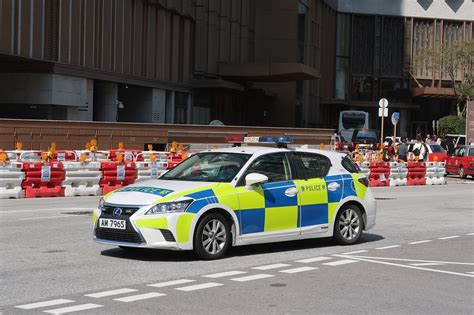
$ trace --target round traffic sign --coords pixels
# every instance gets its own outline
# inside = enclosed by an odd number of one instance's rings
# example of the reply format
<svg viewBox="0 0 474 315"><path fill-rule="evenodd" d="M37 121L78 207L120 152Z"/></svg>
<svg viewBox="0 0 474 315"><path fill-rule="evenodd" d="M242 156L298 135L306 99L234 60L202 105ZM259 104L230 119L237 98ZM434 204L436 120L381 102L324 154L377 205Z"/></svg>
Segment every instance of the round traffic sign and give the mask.
<svg viewBox="0 0 474 315"><path fill-rule="evenodd" d="M385 98L383 98L379 100L379 106L382 108L387 108L388 106L388 100Z"/></svg>

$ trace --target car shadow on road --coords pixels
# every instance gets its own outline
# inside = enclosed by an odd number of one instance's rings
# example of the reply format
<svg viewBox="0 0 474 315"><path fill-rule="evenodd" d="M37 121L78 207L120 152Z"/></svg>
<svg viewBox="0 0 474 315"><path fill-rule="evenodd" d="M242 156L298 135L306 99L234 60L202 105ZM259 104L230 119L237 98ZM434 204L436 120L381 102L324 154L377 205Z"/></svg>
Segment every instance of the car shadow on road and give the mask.
<svg viewBox="0 0 474 315"><path fill-rule="evenodd" d="M350 246L337 246L331 238L317 238L311 239L292 241L271 243L241 246L232 248L224 259L229 258L281 252L289 252L299 250L329 247L333 246L344 247L350 250ZM131 248L114 248L103 250L100 254L110 257L132 260L148 261L179 262L196 261L197 259L191 251L177 251L153 249ZM356 244L363 244L382 240L385 238L379 234L364 233Z"/></svg>

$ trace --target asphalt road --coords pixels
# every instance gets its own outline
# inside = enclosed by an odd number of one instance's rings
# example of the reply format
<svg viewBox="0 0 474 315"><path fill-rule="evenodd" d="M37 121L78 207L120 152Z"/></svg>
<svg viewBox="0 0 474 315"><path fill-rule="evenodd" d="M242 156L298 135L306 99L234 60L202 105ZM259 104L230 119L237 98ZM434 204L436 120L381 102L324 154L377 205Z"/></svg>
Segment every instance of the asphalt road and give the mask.
<svg viewBox="0 0 474 315"><path fill-rule="evenodd" d="M447 186L393 187L372 189L378 201L377 227L365 233L360 243L352 246L336 246L329 240L308 240L233 248L228 258L217 261L197 261L191 253L146 250L128 251L95 243L91 240L92 230L90 211L97 203L99 197L53 198L13 200L0 200L0 311L6 314L19 314L51 312L66 312L98 314L119 313L248 313L408 313L473 314L474 303L474 180L460 181L451 177Z"/></svg>

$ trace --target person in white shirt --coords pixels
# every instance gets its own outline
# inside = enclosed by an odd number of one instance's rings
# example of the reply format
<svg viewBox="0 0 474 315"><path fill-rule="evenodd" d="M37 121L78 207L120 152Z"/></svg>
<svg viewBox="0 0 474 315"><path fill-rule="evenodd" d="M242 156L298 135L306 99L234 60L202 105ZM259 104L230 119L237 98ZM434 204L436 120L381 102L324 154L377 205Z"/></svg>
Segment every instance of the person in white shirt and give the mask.
<svg viewBox="0 0 474 315"><path fill-rule="evenodd" d="M416 142L413 146L411 152L416 156L414 157L418 157L418 161L423 162L425 159L427 152L426 145L422 142L422 138L419 134L416 138Z"/></svg>

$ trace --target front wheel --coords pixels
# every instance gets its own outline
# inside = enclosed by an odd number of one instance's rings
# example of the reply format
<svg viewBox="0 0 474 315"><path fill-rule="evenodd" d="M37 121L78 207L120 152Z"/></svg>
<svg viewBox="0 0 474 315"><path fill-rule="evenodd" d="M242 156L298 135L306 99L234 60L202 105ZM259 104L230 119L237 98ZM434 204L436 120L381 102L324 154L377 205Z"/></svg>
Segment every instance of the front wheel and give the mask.
<svg viewBox="0 0 474 315"><path fill-rule="evenodd" d="M463 166L461 166L459 171L459 175L461 179L466 179L467 177L465 173L464 174L464 170Z"/></svg>
<svg viewBox="0 0 474 315"><path fill-rule="evenodd" d="M225 217L218 213L211 213L213 214L206 215L199 223L196 230L194 238L193 250L196 256L201 259L207 260L220 259L225 255L231 243L231 236L229 224Z"/></svg>
<svg viewBox="0 0 474 315"><path fill-rule="evenodd" d="M336 218L334 229L334 238L337 243L343 245L350 245L356 243L361 236L363 227L362 213L358 206L353 205L343 206L339 212Z"/></svg>

